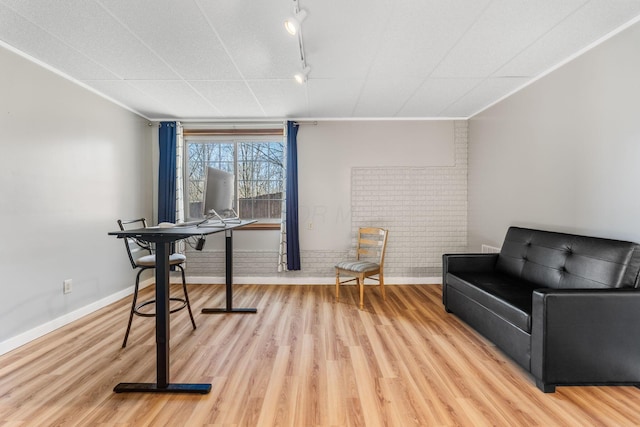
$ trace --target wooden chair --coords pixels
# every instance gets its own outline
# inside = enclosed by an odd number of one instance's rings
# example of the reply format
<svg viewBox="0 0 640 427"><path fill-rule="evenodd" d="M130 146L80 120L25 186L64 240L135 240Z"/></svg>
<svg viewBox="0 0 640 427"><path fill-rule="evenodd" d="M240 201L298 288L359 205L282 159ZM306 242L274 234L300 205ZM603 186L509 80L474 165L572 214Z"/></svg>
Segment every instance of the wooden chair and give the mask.
<svg viewBox="0 0 640 427"><path fill-rule="evenodd" d="M154 269L156 264L155 256L153 249L149 243L132 238L125 238L124 241L128 257L134 270L139 269L136 278L131 308L128 323L123 342L122 347L126 347L131 327L134 314L143 317L155 317L155 312L147 312L140 309L150 305L155 305L155 299L148 300L138 304L138 298L139 284L141 273L148 269ZM186 261L186 257L181 254L175 253L170 255L169 260L170 266L178 268L181 272L184 297L171 297L170 301L178 304L169 311L173 313L187 307L193 329L197 329L191 308L188 296L185 277L185 273L182 264ZM140 218L132 220L117 220L120 230L142 228L147 228L146 218Z"/></svg>
<svg viewBox="0 0 640 427"><path fill-rule="evenodd" d="M339 289L341 284L356 281L359 287L360 299L359 309L364 309L364 282L365 278L376 280L379 282L383 300L386 300L383 271L385 251L387 242L388 230L380 228L370 227L359 228L355 260L342 261L335 265L336 277L336 301L339 301ZM340 281L341 274L355 277L344 281Z"/></svg>

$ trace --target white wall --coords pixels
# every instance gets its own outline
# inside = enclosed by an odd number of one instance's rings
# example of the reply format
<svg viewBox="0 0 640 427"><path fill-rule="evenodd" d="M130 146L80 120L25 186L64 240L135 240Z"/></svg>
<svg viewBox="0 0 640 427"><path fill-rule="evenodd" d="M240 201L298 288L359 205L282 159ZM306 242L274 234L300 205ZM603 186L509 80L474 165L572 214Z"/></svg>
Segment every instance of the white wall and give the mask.
<svg viewBox="0 0 640 427"><path fill-rule="evenodd" d="M151 134L146 120L15 54L0 47L0 186L2 241L0 252L3 297L0 301L0 343L32 329L64 317L132 286L134 275L126 256L122 241L106 235L117 228L116 219L120 217L151 216ZM62 295L64 279L73 279L73 293Z"/></svg>
<svg viewBox="0 0 640 427"><path fill-rule="evenodd" d="M298 136L300 239L301 250L344 250L352 246L351 219L351 172L353 167L433 167L454 165L454 138L453 121L336 121L332 122L320 122L316 125L309 124L301 126Z"/></svg>
<svg viewBox="0 0 640 427"><path fill-rule="evenodd" d="M482 242L500 246L508 225L519 225L636 241L640 242L640 199L638 195L640 147L640 26L637 24L504 101L472 118L469 125L469 241L472 250L479 250Z"/></svg>

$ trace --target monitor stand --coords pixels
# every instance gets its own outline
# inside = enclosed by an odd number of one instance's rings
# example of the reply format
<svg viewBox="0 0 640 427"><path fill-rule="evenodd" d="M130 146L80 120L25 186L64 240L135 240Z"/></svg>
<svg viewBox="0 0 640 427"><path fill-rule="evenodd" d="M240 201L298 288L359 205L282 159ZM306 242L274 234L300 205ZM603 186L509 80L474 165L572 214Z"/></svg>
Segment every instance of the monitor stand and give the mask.
<svg viewBox="0 0 640 427"><path fill-rule="evenodd" d="M203 222L198 225L200 227L204 227L223 228L228 224L237 224L241 223L241 219L240 219L238 214L232 209L225 211L234 215L229 217L224 217L224 218L213 209L211 209L208 214L206 218ZM210 222L214 220L217 222Z"/></svg>

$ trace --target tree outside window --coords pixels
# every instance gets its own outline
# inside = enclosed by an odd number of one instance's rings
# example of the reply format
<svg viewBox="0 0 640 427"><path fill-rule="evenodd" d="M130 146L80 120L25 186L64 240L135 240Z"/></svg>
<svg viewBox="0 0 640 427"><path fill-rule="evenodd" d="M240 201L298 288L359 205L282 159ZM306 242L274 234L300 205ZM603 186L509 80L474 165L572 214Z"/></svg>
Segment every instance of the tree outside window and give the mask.
<svg viewBox="0 0 640 427"><path fill-rule="evenodd" d="M284 149L282 141L256 140L187 140L186 172L187 192L185 199L185 211L190 219L203 218L203 211L205 183L207 167L213 167L235 174L235 209L242 219L256 219L262 222L279 222L281 218L284 189Z"/></svg>

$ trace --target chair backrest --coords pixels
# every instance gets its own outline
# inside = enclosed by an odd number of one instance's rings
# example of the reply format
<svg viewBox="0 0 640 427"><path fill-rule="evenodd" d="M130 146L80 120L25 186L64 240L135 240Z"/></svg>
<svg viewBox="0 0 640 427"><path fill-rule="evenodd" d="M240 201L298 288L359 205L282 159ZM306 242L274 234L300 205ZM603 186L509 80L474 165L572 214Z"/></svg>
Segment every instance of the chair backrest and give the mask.
<svg viewBox="0 0 640 427"><path fill-rule="evenodd" d="M356 257L359 261L363 257L371 257L376 258L377 262L382 270L383 266L388 234L388 230L382 228L372 227L361 227L358 231L358 238L356 252Z"/></svg>
<svg viewBox="0 0 640 427"><path fill-rule="evenodd" d="M153 254L152 246L147 242L141 241L134 238L130 237L124 239L124 241L128 256L132 266L134 269L138 267L136 260L142 256ZM117 220L120 230L147 228L146 218L138 218L140 219L128 220Z"/></svg>

